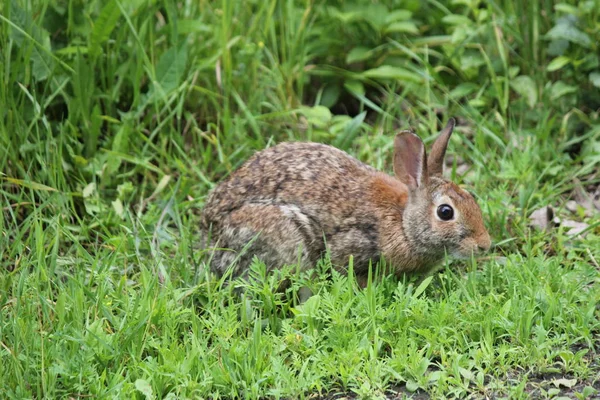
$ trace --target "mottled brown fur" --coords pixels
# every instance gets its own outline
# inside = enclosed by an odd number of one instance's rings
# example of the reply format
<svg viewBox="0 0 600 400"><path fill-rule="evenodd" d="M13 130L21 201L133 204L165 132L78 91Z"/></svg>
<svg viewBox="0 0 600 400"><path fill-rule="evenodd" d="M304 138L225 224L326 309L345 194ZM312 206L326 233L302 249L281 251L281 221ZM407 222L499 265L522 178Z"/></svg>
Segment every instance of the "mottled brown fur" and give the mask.
<svg viewBox="0 0 600 400"><path fill-rule="evenodd" d="M396 137L394 166L396 178L387 175L330 146L314 143L283 143L257 153L214 189L207 199L201 221L201 235L211 238L208 246L215 249L210 264L212 270L220 275L233 266L233 276L245 275L254 255L271 268L300 264L302 269L311 269L328 248L333 265L342 269L352 254L356 275L363 281L370 261L376 262L383 256L398 273L428 269L441 260L446 252L462 256L479 249L488 249L490 242L478 205L470 194L438 174L429 176L427 169L441 171L444 154L453 125L449 124L440 137L443 142L434 144L437 161L427 160L424 148L417 136L409 132L401 133ZM436 220L436 208L441 200L452 205L456 211L456 221Z"/></svg>

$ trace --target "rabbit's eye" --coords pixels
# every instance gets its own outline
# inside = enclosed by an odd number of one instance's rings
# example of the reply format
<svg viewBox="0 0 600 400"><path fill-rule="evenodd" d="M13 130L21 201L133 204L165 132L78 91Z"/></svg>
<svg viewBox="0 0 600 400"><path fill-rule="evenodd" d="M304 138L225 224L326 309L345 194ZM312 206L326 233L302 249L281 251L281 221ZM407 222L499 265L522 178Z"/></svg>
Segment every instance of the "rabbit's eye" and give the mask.
<svg viewBox="0 0 600 400"><path fill-rule="evenodd" d="M448 221L452 219L454 215L454 211L452 207L451 206L446 204L441 204L437 209L437 214L440 219L444 221Z"/></svg>

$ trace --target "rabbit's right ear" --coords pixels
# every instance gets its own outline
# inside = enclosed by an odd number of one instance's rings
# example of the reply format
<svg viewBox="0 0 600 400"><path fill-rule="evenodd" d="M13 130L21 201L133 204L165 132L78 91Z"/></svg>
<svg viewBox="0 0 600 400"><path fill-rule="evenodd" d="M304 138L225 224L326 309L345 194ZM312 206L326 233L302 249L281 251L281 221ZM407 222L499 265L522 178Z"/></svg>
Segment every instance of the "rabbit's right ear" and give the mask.
<svg viewBox="0 0 600 400"><path fill-rule="evenodd" d="M397 178L408 186L412 190L425 186L428 178L425 146L422 141L417 135L410 131L403 131L396 135L394 143L394 171Z"/></svg>
<svg viewBox="0 0 600 400"><path fill-rule="evenodd" d="M434 143L431 150L428 161L428 171L431 176L437 175L440 176L443 174L444 164L444 159L449 140L455 126L455 118L450 118Z"/></svg>

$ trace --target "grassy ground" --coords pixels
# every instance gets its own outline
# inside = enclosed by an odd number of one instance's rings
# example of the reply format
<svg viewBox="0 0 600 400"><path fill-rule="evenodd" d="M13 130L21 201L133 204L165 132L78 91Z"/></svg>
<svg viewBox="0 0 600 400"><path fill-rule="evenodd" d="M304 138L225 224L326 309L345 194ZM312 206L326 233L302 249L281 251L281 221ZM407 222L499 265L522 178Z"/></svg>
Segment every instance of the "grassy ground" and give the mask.
<svg viewBox="0 0 600 400"><path fill-rule="evenodd" d="M5 398L231 398L432 397L583 398L600 396L600 216L593 200L600 180L600 24L600 1L375 1L146 1L8 0L0 4L0 266L0 391ZM448 116L459 116L461 124L449 148L455 157L450 174L476 191L496 247L486 256L466 262L449 261L427 280L389 279L359 291L353 279L330 273L326 259L318 267L323 273L314 281L287 271L266 276L259 261L242 298L206 275L197 236L198 214L209 189L256 150L282 140L310 140L332 143L380 169L389 171L393 130L413 125L428 144ZM292 290L279 295L274 288L290 274L295 287L307 284L318 294L300 307ZM532 211L551 205L560 221L542 232L528 227ZM575 237L569 227L577 223L586 230Z"/></svg>

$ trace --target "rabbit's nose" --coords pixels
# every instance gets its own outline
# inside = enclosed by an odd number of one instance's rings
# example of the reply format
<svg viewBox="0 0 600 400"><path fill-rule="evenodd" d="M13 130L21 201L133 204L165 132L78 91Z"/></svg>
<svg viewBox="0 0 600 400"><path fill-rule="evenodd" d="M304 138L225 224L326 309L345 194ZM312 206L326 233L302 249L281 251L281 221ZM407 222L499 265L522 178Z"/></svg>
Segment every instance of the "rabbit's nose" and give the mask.
<svg viewBox="0 0 600 400"><path fill-rule="evenodd" d="M477 247L479 251L487 251L490 249L491 245L491 240L490 236L486 231L486 233L480 236L477 241Z"/></svg>

